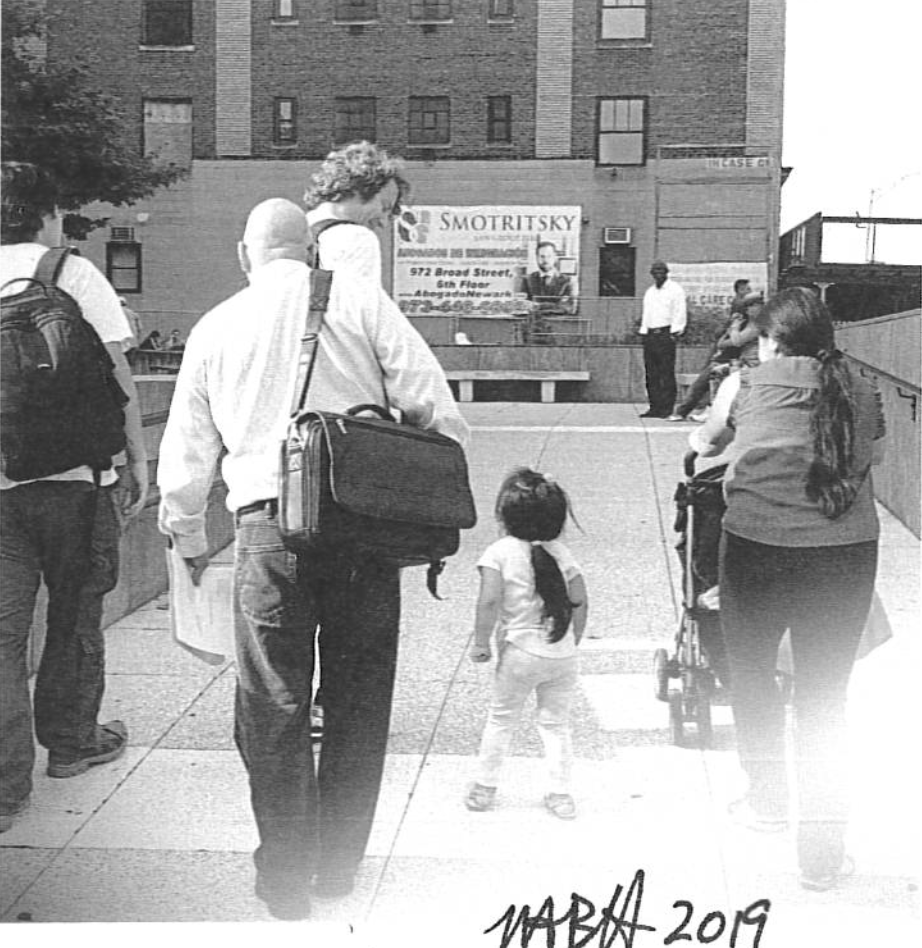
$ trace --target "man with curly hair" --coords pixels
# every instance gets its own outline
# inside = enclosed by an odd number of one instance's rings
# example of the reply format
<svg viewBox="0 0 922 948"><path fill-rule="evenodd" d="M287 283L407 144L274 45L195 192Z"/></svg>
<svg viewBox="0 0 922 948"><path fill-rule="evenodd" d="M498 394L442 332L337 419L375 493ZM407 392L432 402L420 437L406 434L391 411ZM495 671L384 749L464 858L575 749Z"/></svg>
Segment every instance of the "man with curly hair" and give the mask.
<svg viewBox="0 0 922 948"><path fill-rule="evenodd" d="M409 193L409 184L402 176L403 164L380 147L362 140L331 152L313 176L304 196L308 220L315 246L315 264L329 270L348 269L358 275L371 278L380 285L382 272L380 244L375 232L382 230L399 211L400 205Z"/></svg>

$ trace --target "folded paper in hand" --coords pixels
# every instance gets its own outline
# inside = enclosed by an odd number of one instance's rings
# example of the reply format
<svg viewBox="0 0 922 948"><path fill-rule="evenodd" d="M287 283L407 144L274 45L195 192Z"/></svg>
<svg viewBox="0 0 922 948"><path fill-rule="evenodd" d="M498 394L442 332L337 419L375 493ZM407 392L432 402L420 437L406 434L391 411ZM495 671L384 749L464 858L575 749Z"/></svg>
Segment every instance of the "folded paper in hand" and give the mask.
<svg viewBox="0 0 922 948"><path fill-rule="evenodd" d="M211 563L204 572L198 586L193 585L190 572L182 557L175 547L166 551L169 580L169 597L171 629L174 641L199 658L211 664L219 664L234 656L234 628L233 563Z"/></svg>

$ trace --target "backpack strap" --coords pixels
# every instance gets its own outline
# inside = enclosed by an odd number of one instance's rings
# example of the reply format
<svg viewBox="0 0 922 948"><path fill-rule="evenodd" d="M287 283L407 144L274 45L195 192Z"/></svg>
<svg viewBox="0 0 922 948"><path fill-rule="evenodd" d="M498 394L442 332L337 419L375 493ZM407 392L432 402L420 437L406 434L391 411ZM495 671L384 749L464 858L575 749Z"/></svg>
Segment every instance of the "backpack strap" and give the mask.
<svg viewBox="0 0 922 948"><path fill-rule="evenodd" d="M342 219L329 218L310 225L310 230L312 237L314 248L314 256L313 267L321 267L321 257L320 252L319 239L323 232L332 227L345 224L354 224L354 222Z"/></svg>
<svg viewBox="0 0 922 948"><path fill-rule="evenodd" d="M35 280L45 285L56 286L65 261L71 250L68 246L48 249L42 256L37 264L34 276Z"/></svg>

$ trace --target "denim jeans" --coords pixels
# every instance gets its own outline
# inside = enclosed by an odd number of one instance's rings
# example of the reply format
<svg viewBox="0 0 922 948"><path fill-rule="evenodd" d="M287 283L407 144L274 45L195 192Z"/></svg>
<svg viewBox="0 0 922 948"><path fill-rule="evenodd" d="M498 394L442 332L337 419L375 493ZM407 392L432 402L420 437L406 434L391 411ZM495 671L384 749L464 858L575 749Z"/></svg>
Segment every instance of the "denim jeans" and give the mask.
<svg viewBox="0 0 922 948"><path fill-rule="evenodd" d="M94 745L97 717L105 685L104 638L100 627L104 595L114 587L118 578L119 528L110 487L97 489L87 482L45 482L26 484L3 491L0 507L0 748L0 808L11 810L31 793L35 750L33 740L33 702L35 731L39 743L51 751L72 754ZM35 683L34 700L30 700L28 681L28 644L39 583L43 579L48 591L45 644Z"/></svg>
<svg viewBox="0 0 922 948"><path fill-rule="evenodd" d="M785 710L775 681L778 647L785 629L789 628L794 662L795 762L798 798L798 853L801 870L818 875L837 871L842 864L847 816L847 774L843 752L846 692L862 630L870 606L877 564L877 541L838 546L801 548L767 546L724 533L721 542L720 589L722 624L730 663L733 710L741 763L748 776L754 805L773 816L787 811L788 797L785 762Z"/></svg>
<svg viewBox="0 0 922 948"><path fill-rule="evenodd" d="M478 782L484 786L495 787L513 735L519 723L526 699L535 692L537 705L537 727L544 746L548 777L548 793L569 793L572 758L570 722L570 707L578 678L578 660L576 656L568 658L548 658L531 654L507 642L500 652L495 677L490 713L481 741Z"/></svg>
<svg viewBox="0 0 922 948"><path fill-rule="evenodd" d="M297 555L284 549L274 514L258 511L237 516L235 585L238 607L236 634L237 672L235 738L249 777L252 806L261 842L253 858L265 882L294 896L306 892L313 871L329 876L353 874L364 854L376 806L384 764L397 655L400 601L399 569L372 561L353 562L334 552L321 556ZM312 747L310 714L315 642L318 633L323 692L324 732L316 774Z"/></svg>

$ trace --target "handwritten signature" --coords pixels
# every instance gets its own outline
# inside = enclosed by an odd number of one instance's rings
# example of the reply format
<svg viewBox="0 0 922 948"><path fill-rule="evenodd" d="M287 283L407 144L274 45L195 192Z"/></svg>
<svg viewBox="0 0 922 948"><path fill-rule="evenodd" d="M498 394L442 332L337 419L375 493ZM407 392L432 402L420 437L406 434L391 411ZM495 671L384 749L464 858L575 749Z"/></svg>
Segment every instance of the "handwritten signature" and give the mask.
<svg viewBox="0 0 922 948"><path fill-rule="evenodd" d="M549 895L533 915L528 903L519 908L513 903L483 934L501 930L499 948L521 947L545 945L549 948L585 948L596 943L601 948L611 948L619 939L624 948L632 948L639 933L655 933L656 927L639 921L646 874L638 869L626 890L622 884L617 884L608 903L597 911L592 900L572 892L566 912L557 917L553 898ZM663 945L686 941L701 944L713 944L726 935L728 948L744 948L741 936L745 929L753 929L749 948L758 948L768 919L771 903L769 899L759 899L735 913L731 920L721 911L708 911L694 929L695 907L689 900L677 900L672 906L684 915L663 939Z"/></svg>

